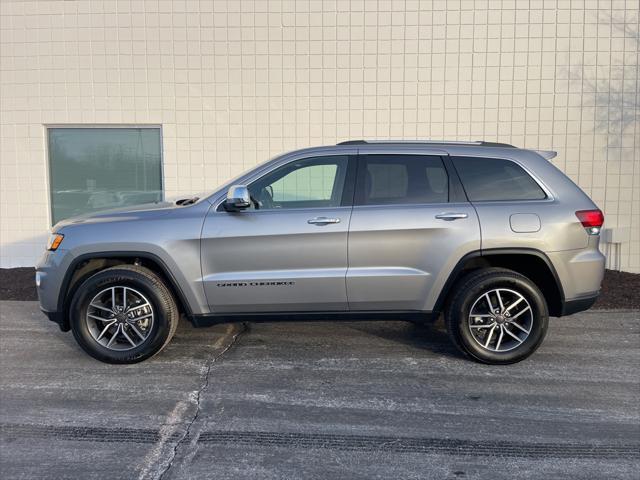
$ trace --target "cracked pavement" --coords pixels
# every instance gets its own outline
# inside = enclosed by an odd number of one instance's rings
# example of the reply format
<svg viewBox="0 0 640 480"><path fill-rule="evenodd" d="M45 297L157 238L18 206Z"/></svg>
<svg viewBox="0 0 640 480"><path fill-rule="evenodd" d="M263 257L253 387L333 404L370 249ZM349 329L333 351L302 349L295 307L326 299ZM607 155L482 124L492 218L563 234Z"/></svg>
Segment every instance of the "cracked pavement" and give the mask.
<svg viewBox="0 0 640 480"><path fill-rule="evenodd" d="M593 311L551 321L549 335L538 352L524 363L501 367L480 365L461 358L449 344L441 327L416 327L405 322L330 322L221 325L199 330L182 321L174 339L161 354L144 363L128 366L105 365L90 358L76 345L71 334L62 333L38 311L36 302L0 302L0 475L4 478L135 478L146 479L209 478L512 478L515 471L519 478L636 478L640 463L640 311Z"/></svg>

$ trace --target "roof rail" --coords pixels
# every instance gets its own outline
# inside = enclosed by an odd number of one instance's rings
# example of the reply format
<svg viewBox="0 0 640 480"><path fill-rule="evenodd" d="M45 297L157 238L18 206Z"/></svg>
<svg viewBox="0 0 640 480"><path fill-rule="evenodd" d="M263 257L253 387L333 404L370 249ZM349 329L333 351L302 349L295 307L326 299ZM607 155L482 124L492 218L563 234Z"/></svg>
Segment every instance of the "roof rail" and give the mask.
<svg viewBox="0 0 640 480"><path fill-rule="evenodd" d="M488 142L482 141L457 141L435 140L349 140L338 143L337 145L355 145L378 144L396 144L400 143L411 144L460 145L471 145L489 147L498 147L517 148L512 145L503 143Z"/></svg>

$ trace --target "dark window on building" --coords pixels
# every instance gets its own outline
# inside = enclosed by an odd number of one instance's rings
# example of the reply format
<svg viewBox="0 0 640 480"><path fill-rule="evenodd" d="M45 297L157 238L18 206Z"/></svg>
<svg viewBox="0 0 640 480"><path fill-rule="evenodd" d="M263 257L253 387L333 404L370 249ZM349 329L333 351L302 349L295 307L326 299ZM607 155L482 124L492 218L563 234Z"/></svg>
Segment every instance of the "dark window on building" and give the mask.
<svg viewBox="0 0 640 480"><path fill-rule="evenodd" d="M102 210L158 201L162 199L161 137L159 128L88 128L49 128L48 133L48 143L52 220L54 224L66 218Z"/></svg>
<svg viewBox="0 0 640 480"><path fill-rule="evenodd" d="M521 200L538 200L546 198L546 194L533 178L522 168L512 161L501 159L473 157L454 157L452 160L462 182L467 195L470 201L498 201Z"/></svg>
<svg viewBox="0 0 640 480"><path fill-rule="evenodd" d="M357 204L366 205L411 204L442 203L448 202L448 176L440 157L417 155L364 155L360 157L361 163L359 170Z"/></svg>

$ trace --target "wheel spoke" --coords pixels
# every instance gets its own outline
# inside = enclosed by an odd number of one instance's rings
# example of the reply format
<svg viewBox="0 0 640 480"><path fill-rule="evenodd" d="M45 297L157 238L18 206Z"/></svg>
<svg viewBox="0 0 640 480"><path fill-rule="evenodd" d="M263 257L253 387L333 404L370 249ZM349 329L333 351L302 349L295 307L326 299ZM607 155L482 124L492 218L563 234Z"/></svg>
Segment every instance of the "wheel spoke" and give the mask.
<svg viewBox="0 0 640 480"><path fill-rule="evenodd" d="M95 303L90 303L89 306L95 308L105 311L109 313L113 313L114 312L110 309L99 305L93 304Z"/></svg>
<svg viewBox="0 0 640 480"><path fill-rule="evenodd" d="M483 328L487 328L494 327L495 325L495 323L487 325L470 325L470 328L480 329Z"/></svg>
<svg viewBox="0 0 640 480"><path fill-rule="evenodd" d="M103 322L110 322L114 321L114 318L107 318L101 317L91 314L87 314L87 317Z"/></svg>
<svg viewBox="0 0 640 480"><path fill-rule="evenodd" d="M115 311L116 311L116 302L115 297L116 299L115 287L113 287L112 286L111 291L112 310Z"/></svg>
<svg viewBox="0 0 640 480"><path fill-rule="evenodd" d="M518 343L519 344L523 342L523 340L522 340L511 332L509 331L507 327L505 327L504 330L507 334L514 338Z"/></svg>
<svg viewBox="0 0 640 480"><path fill-rule="evenodd" d="M153 314L148 314L137 317L135 317L128 320L131 322L137 322L143 320L144 320L147 318L153 317Z"/></svg>
<svg viewBox="0 0 640 480"><path fill-rule="evenodd" d="M127 305L127 287L123 287L123 303L122 307L123 311L126 311Z"/></svg>
<svg viewBox="0 0 640 480"><path fill-rule="evenodd" d="M494 318L494 315L492 314L472 314L469 316L476 318Z"/></svg>
<svg viewBox="0 0 640 480"><path fill-rule="evenodd" d="M100 340L111 326L114 325L115 321L115 320L113 321L104 327L100 334L96 339L98 341Z"/></svg>
<svg viewBox="0 0 640 480"><path fill-rule="evenodd" d="M528 334L531 332L527 330L515 322L511 321L513 322L510 322L510 325L512 325L516 327L525 333Z"/></svg>
<svg viewBox="0 0 640 480"><path fill-rule="evenodd" d="M106 346L109 347L110 347L120 332L121 330L121 325L118 325L116 331L109 341Z"/></svg>
<svg viewBox="0 0 640 480"><path fill-rule="evenodd" d="M511 316L511 321L515 320L517 318L523 314L524 313L530 310L530 308L531 307L527 306L512 317Z"/></svg>
<svg viewBox="0 0 640 480"><path fill-rule="evenodd" d="M504 334L504 327L501 327L500 329L500 333L499 337L497 341L496 348L495 346L496 351L499 351L500 347Z"/></svg>
<svg viewBox="0 0 640 480"><path fill-rule="evenodd" d="M488 346L491 340L496 327L495 324L490 331L485 344L485 348L488 348Z"/></svg>
<svg viewBox="0 0 640 480"><path fill-rule="evenodd" d="M504 310L504 305L500 294L500 290L498 289L496 290L496 294L499 304L500 308L500 312L503 312Z"/></svg>
<svg viewBox="0 0 640 480"><path fill-rule="evenodd" d="M125 337L131 344L134 348L136 345L136 344L130 337L126 332L124 325L121 327L121 331L122 333Z"/></svg>
<svg viewBox="0 0 640 480"><path fill-rule="evenodd" d="M511 304L506 308L505 312L508 312L517 305L525 299L522 297L520 297L520 298Z"/></svg>
<svg viewBox="0 0 640 480"><path fill-rule="evenodd" d="M490 311L493 312L494 309L490 298L489 293L488 291L485 295Z"/></svg>
<svg viewBox="0 0 640 480"><path fill-rule="evenodd" d="M133 323L129 323L129 325L132 329L138 336L140 339L144 341L146 338L138 329Z"/></svg>

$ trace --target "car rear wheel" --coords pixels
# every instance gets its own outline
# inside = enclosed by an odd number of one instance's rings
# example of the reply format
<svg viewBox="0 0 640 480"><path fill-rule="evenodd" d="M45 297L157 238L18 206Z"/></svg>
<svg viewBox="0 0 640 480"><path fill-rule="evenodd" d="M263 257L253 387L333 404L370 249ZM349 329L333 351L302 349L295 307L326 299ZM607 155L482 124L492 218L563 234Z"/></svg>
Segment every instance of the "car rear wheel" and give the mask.
<svg viewBox="0 0 640 480"><path fill-rule="evenodd" d="M151 357L163 349L174 334L178 323L179 313L173 296L161 279L151 270L135 265L122 265L100 271L86 280L75 293L70 309L70 318L73 334L80 346L93 357L106 363L136 363Z"/></svg>
<svg viewBox="0 0 640 480"><path fill-rule="evenodd" d="M539 346L545 337L548 325L548 312L546 302L542 294L535 284L525 276L511 270L495 268L488 268L471 273L460 281L446 311L445 320L448 333L454 344L465 354L483 363L496 364L506 364L518 362L530 356Z"/></svg>

